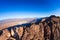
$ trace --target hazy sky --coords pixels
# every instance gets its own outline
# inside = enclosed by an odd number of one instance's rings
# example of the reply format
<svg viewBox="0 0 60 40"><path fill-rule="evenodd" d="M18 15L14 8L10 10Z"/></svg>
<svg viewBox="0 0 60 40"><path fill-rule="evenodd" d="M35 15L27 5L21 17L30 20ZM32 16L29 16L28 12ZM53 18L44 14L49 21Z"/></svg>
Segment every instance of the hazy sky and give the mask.
<svg viewBox="0 0 60 40"><path fill-rule="evenodd" d="M28 18L39 17L43 17L47 16L54 15L60 16L60 0L0 0L0 20L14 18Z"/></svg>

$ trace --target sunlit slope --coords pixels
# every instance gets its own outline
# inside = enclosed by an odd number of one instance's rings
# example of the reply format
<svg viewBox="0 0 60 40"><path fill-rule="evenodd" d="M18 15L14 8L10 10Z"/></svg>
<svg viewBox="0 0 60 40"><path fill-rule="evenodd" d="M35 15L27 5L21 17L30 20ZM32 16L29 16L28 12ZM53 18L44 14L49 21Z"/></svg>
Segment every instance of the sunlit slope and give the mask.
<svg viewBox="0 0 60 40"><path fill-rule="evenodd" d="M0 21L0 30L6 28L11 27L9 26L13 26L18 24L21 25L19 24L29 23L33 21L33 20L37 20L34 18L26 18L22 19L9 19Z"/></svg>

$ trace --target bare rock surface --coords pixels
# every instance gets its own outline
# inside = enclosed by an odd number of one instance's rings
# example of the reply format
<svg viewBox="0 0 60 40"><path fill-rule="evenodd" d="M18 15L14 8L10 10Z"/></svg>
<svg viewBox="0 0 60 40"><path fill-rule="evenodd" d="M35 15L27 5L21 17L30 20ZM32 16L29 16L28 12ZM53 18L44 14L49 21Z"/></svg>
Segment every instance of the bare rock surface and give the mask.
<svg viewBox="0 0 60 40"><path fill-rule="evenodd" d="M26 26L20 25L19 27L14 25L13 27L9 27L2 30L0 30L0 40L60 40L60 17L52 15L52 16L45 18L44 18L40 21L38 22L40 23L35 24L37 23L31 23L30 27L28 24L28 26L24 25Z"/></svg>

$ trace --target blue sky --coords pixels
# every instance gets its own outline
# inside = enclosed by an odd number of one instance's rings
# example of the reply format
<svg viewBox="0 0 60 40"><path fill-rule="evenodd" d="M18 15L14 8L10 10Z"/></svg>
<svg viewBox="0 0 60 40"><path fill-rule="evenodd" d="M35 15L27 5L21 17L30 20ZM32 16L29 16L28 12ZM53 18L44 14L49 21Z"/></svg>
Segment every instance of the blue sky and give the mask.
<svg viewBox="0 0 60 40"><path fill-rule="evenodd" d="M6 19L17 18L30 18L39 17L43 17L47 16L54 15L60 16L60 0L0 0L0 20Z"/></svg>

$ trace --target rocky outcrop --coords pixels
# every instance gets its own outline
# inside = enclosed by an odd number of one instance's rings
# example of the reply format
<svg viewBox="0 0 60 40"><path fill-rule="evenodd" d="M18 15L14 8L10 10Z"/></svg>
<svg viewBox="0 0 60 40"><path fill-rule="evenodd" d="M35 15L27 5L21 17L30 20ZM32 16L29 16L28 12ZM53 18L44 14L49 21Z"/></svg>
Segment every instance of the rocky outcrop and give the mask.
<svg viewBox="0 0 60 40"><path fill-rule="evenodd" d="M16 27L8 28L1 30L0 31L0 40L60 40L60 17L58 17L53 15L51 16L46 18L42 18L41 22L40 20L39 23L35 24L37 23L30 23L32 24L27 26L25 25L26 26L21 26L17 27L16 25ZM8 30L9 29L11 30Z"/></svg>

